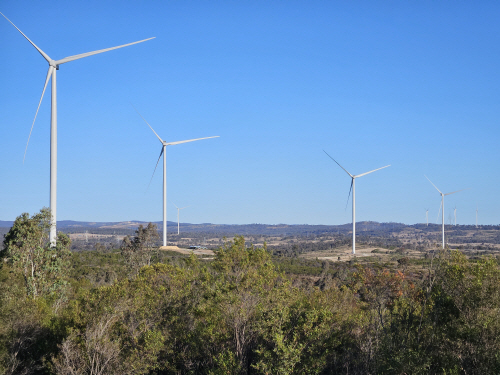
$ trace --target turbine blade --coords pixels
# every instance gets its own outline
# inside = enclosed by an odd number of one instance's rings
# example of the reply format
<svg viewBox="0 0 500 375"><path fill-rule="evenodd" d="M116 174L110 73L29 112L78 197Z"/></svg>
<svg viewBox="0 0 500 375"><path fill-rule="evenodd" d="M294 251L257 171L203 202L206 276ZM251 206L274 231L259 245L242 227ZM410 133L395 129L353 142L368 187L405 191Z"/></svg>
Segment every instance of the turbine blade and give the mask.
<svg viewBox="0 0 500 375"><path fill-rule="evenodd" d="M180 141L174 142L165 143L166 146L173 145L175 145L189 142L201 140L205 139L216 138L220 136L210 136L212 137L208 137L193 139Z"/></svg>
<svg viewBox="0 0 500 375"><path fill-rule="evenodd" d="M140 43L156 38L154 37L130 43L114 47L98 50L81 54L71 56L55 61L55 64L58 65L68 62L83 58L97 54L113 50Z"/></svg>
<svg viewBox="0 0 500 375"><path fill-rule="evenodd" d="M355 176L356 178L359 177L369 174L382 169L389 167L391 165L387 165L387 166L382 167L368 172L360 174L361 175L357 175Z"/></svg>
<svg viewBox="0 0 500 375"><path fill-rule="evenodd" d="M324 150L323 150L327 156L328 156L338 165L352 178L356 177L352 175L344 168Z"/></svg>
<svg viewBox="0 0 500 375"><path fill-rule="evenodd" d="M465 188L467 189L463 189L449 193L444 194L445 196L449 195L462 191L466 190L470 190L470 188Z"/></svg>
<svg viewBox="0 0 500 375"><path fill-rule="evenodd" d="M162 150L161 151L158 159L153 173L147 188L148 190L151 183L153 178L159 162L163 153L164 148L162 146Z"/></svg>
<svg viewBox="0 0 500 375"><path fill-rule="evenodd" d="M154 130L150 125L133 105L131 104L132 106L141 117L144 121L149 127L157 137L163 145L163 143L164 142L161 138Z"/></svg>
<svg viewBox="0 0 500 375"><path fill-rule="evenodd" d="M432 182L428 177L424 175L429 181L436 189L440 194L443 194Z"/></svg>
<svg viewBox="0 0 500 375"><path fill-rule="evenodd" d="M178 209L180 209L181 210L189 207L191 206L186 206Z"/></svg>
<svg viewBox="0 0 500 375"><path fill-rule="evenodd" d="M52 74L54 69L51 65L49 67L46 79L42 93L36 112L29 135L23 159L23 165L24 163L30 139L36 118L46 89L47 85Z"/></svg>
<svg viewBox="0 0 500 375"><path fill-rule="evenodd" d="M38 51L46 60L48 62L52 61L50 57L45 53L28 38L22 31L7 18L4 14L0 12L1 15L5 18L30 42Z"/></svg>
<svg viewBox="0 0 500 375"><path fill-rule="evenodd" d="M352 190L354 178L352 178L351 183L350 189L349 191L348 198L346 204L345 211L347 208L347 206L349 202L350 194Z"/></svg>

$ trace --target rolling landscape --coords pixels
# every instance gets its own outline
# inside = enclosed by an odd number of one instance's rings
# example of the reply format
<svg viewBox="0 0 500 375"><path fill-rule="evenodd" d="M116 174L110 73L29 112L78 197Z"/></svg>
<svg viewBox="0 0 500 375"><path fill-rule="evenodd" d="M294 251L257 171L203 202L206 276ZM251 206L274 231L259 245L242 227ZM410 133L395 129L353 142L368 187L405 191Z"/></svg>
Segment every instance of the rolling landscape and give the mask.
<svg viewBox="0 0 500 375"><path fill-rule="evenodd" d="M261 246L265 243L274 253L288 255L293 254L305 257L326 257L332 260L338 254L351 252L346 243L351 242L352 230L350 224L334 226L322 225L288 225L282 224L274 225L258 224L236 225L200 224L180 223L182 234L177 235L177 223L168 222L168 230L169 244L183 248L194 246L204 246L210 249L216 249L223 244L224 238L231 239L236 236L244 236L246 243ZM384 248L388 251L412 251L412 256L420 256L439 247L441 239L441 224L423 224L407 225L399 223L357 222L359 250L366 257L366 249ZM96 222L60 221L58 225L59 230L67 234L72 240L72 251L80 251L92 249L97 244L119 248L124 236L133 236L139 225L145 225L149 223L137 221L117 222ZM500 225L454 225L450 224L445 226L447 246L451 249L457 249L469 255L479 251L493 254L500 250ZM0 221L0 234L5 235L14 222ZM162 222L156 222L157 227L161 228ZM161 246L161 240L155 244ZM347 258L353 254L346 254Z"/></svg>

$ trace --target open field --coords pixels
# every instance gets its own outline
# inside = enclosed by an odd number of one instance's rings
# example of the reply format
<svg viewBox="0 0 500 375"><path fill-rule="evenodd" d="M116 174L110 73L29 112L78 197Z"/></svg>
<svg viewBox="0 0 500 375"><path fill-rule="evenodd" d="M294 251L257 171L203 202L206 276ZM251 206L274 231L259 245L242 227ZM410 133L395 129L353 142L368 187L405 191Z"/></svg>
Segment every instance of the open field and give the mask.
<svg viewBox="0 0 500 375"><path fill-rule="evenodd" d="M214 252L212 250L204 249L192 249L180 248L177 246L160 246L160 250L172 251L177 252L181 254L193 254L203 256L210 255L214 256Z"/></svg>
<svg viewBox="0 0 500 375"><path fill-rule="evenodd" d="M349 261L355 258L371 257L376 256L381 257L383 253L383 255L393 254L395 251L387 249L360 245L362 246L356 247L356 253L354 256L352 253L352 247L348 246L344 246L331 250L325 250L313 251L305 253L300 255L301 258L311 259L315 259L333 261ZM377 254L371 253L375 250Z"/></svg>

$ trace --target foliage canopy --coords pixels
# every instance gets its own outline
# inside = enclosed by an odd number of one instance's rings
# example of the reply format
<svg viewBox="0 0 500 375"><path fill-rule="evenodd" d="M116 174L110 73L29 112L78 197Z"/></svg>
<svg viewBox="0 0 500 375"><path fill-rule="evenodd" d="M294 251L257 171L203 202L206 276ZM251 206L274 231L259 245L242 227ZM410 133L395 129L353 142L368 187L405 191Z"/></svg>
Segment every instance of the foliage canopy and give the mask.
<svg viewBox="0 0 500 375"><path fill-rule="evenodd" d="M416 275L406 269L343 263L320 264L320 273L291 277L280 270L280 263L289 267L292 260L281 263L282 258L274 258L265 247L246 246L244 237L236 237L217 250L213 259L205 260L194 257L165 257L161 252L132 274L123 248L112 253L67 254L60 248L52 249L46 244L47 214L43 209L39 214L20 216L6 237L0 279L0 374L391 374L480 374L500 372L500 270L496 261L488 258L472 262L459 252L444 251L431 260L425 272ZM156 247L147 245L149 237L154 239L154 228L139 230L130 242L136 251L150 251ZM58 286L65 281L67 300L54 297L62 294ZM103 281L100 274L113 275ZM154 259L165 259L163 264Z"/></svg>

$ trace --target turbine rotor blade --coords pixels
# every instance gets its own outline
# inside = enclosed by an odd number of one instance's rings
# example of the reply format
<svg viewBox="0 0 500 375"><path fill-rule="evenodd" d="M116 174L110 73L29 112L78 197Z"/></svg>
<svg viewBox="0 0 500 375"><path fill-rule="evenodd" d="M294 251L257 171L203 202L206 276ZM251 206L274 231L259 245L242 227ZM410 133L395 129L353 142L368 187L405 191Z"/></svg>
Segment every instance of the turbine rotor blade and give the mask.
<svg viewBox="0 0 500 375"><path fill-rule="evenodd" d="M144 42L155 38L156 37L151 37L153 38L150 38L134 42L118 46L99 50L94 51L76 55L71 56L58 60L55 61L55 64L58 65L68 62L76 60L90 56L101 53L117 49L136 44Z"/></svg>
<svg viewBox="0 0 500 375"><path fill-rule="evenodd" d="M355 178L360 177L374 172L388 167L391 165L388 165L383 167L367 172L354 176Z"/></svg>
<svg viewBox="0 0 500 375"><path fill-rule="evenodd" d="M445 196L449 195L462 191L466 190L470 190L470 188L465 188L467 189L463 189L449 193L444 194Z"/></svg>
<svg viewBox="0 0 500 375"><path fill-rule="evenodd" d="M164 145L168 146L171 145L175 145L190 142L207 139L221 137L219 136L210 136L212 137L207 137L194 139L186 140L181 141L164 143Z"/></svg>
<svg viewBox="0 0 500 375"><path fill-rule="evenodd" d="M352 178L356 177L352 175L343 167L324 150L323 150L327 156L328 156L338 165Z"/></svg>
<svg viewBox="0 0 500 375"><path fill-rule="evenodd" d="M7 18L4 14L0 12L1 15L5 18L30 42L38 51L46 60L46 61L50 63L53 60L45 53L28 38L22 31Z"/></svg>
<svg viewBox="0 0 500 375"><path fill-rule="evenodd" d="M347 208L347 206L349 202L350 194L352 190L354 180L354 176L351 181L351 184L349 192L348 197L346 204L345 211Z"/></svg>
<svg viewBox="0 0 500 375"><path fill-rule="evenodd" d="M52 74L54 69L54 67L50 66L49 67L46 79L42 93L37 109L35 115L29 135L23 159L23 165L24 163L28 146L36 118L46 89L47 85Z"/></svg>
<svg viewBox="0 0 500 375"><path fill-rule="evenodd" d="M165 142L161 139L161 138L154 130L150 125L134 106L131 104L132 106L140 116L153 132L155 134L162 144Z"/></svg>
<svg viewBox="0 0 500 375"><path fill-rule="evenodd" d="M153 173L149 183L148 185L148 189L150 185L154 176L156 170L160 160L163 153L164 148L162 146L162 149L158 159Z"/></svg>
<svg viewBox="0 0 500 375"><path fill-rule="evenodd" d="M440 194L443 194L432 182L428 177L424 175L429 181L436 189Z"/></svg>

